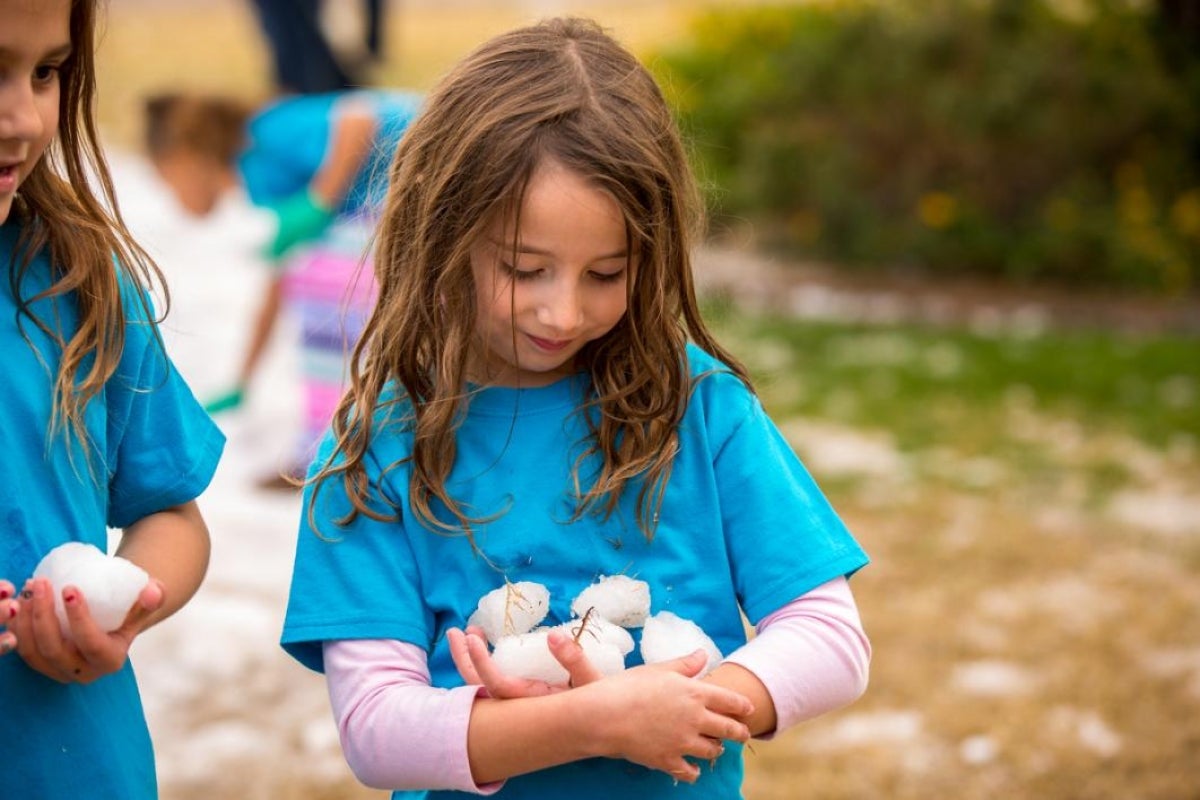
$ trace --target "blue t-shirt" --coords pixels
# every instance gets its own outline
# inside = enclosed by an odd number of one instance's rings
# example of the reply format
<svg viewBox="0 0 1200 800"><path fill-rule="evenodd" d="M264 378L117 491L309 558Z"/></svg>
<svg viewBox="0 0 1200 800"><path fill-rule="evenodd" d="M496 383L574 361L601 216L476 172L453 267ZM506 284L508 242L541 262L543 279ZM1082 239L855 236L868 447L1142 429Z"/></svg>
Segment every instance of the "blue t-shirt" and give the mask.
<svg viewBox="0 0 1200 800"><path fill-rule="evenodd" d="M117 371L84 411L90 456L59 434L47 439L53 381L61 355L59 347L26 316L19 319L11 285L18 225L12 218L0 227L0 350L5 356L0 422L0 575L20 589L44 554L61 543L80 540L107 550L107 529L124 527L153 512L192 500L209 484L225 440L194 398L157 341L152 320L136 301L136 289L128 282L126 342ZM58 683L28 668L18 654L0 656L0 718L7 733L0 758L3 784L23 796L43 800L76 800L87 797L138 800L157 797L153 752L132 665L87 685ZM35 302L32 310L42 321L70 334L77 326L77 310L73 295ZM49 260L39 256L24 281L20 293L27 299L52 284Z"/></svg>
<svg viewBox="0 0 1200 800"><path fill-rule="evenodd" d="M679 429L680 443L652 542L635 525L636 490L627 492L616 513L606 519L591 514L571 523L571 472L587 429L577 410L589 386L582 375L536 389L489 388L473 395L457 439L457 457L446 488L476 517L500 514L474 531L484 557L474 554L464 537L428 531L417 524L408 503L410 435L402 430L396 409L368 450L368 472L374 484L401 510L398 522L379 522L362 515L346 529L333 523L350 505L334 480L318 491L316 509L320 537L302 519L282 643L286 650L311 669L322 670L322 640L372 638L404 640L428 650L433 686L450 687L463 683L450 659L445 630L463 626L482 595L511 581L536 581L551 591L548 625L570 620L570 601L601 575L628 574L649 583L652 613L667 610L698 623L726 655L747 641L741 611L752 623L827 581L854 572L868 560L752 392L710 355L692 346L688 352L692 374L711 372L698 383ZM740 798L742 748L731 743L712 770L706 764L696 785L675 784L669 776L617 759L586 760L509 779L497 798ZM457 797L461 794L434 791L429 798ZM626 666L641 663L634 650Z"/></svg>
<svg viewBox="0 0 1200 800"><path fill-rule="evenodd" d="M239 158L238 168L251 201L257 205L269 205L284 200L307 187L325 159L337 115L350 108L370 110L375 116L377 127L371 154L360 170L339 211L343 216L379 206L386 188L387 170L400 137L416 115L422 99L419 94L401 91L358 90L354 92L290 96L274 102L257 113L247 124L247 145Z"/></svg>

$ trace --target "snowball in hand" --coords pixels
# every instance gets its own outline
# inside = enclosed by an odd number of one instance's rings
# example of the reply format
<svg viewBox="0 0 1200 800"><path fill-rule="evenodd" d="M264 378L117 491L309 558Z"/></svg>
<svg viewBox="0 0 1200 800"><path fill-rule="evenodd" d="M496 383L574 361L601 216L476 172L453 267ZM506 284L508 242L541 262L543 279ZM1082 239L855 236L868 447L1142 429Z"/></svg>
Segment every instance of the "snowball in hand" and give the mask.
<svg viewBox="0 0 1200 800"><path fill-rule="evenodd" d="M705 675L717 666L722 659L722 655L710 637L695 623L667 611L662 611L646 619L641 640L641 654L644 662L648 664L666 661L687 655L698 649L704 649L708 656L707 664L697 677Z"/></svg>
<svg viewBox="0 0 1200 800"><path fill-rule="evenodd" d="M628 639L630 651L632 647L632 639L627 632L616 626L608 625L606 630L602 629L603 622L593 618L587 624L584 630L580 632L581 620L573 620L553 628L539 628L528 633L500 637L492 654L496 666L507 675L546 682L551 685L566 686L569 680L568 671L556 660L549 647L548 636L551 631L557 631L565 636L576 639L593 667L603 675L611 675L625 670L622 633ZM592 633L593 625L598 629Z"/></svg>
<svg viewBox="0 0 1200 800"><path fill-rule="evenodd" d="M70 628L62 598L62 589L70 584L77 587L85 598L90 614L99 628L106 632L118 629L149 580L149 575L141 568L124 558L108 555L93 545L80 542L68 542L54 548L42 559L34 570L33 577L49 579L54 589L55 605L63 635L70 638Z"/></svg>
<svg viewBox="0 0 1200 800"><path fill-rule="evenodd" d="M581 619L591 610L610 622L623 627L640 627L645 621L651 608L649 586L645 581L633 579L622 574L603 577L583 590L572 602L571 612Z"/></svg>
<svg viewBox="0 0 1200 800"><path fill-rule="evenodd" d="M488 593L481 598L475 611L467 620L467 624L482 628L488 641L494 645L504 636L523 634L529 632L545 618L549 609L549 591L545 586L532 582L505 583L505 585Z"/></svg>

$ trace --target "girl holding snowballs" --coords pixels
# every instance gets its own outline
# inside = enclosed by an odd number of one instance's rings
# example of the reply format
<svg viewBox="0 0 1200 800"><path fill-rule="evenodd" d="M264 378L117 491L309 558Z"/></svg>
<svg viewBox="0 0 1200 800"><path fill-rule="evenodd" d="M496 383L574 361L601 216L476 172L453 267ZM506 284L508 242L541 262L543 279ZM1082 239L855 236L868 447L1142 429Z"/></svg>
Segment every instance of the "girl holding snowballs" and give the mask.
<svg viewBox="0 0 1200 800"><path fill-rule="evenodd" d="M132 640L144 629L178 610L197 590L208 564L209 534L195 502L213 474L225 440L172 367L158 335L148 290L161 277L147 255L132 241L117 212L111 180L98 147L93 114L95 1L91 0L0 0L0 325L0 349L5 359L0 424L0 626L0 711L6 730L0 793L45 799L104 797L143 800L157 796L152 746L128 653ZM107 550L109 528L123 529L117 553L147 574L112 630L100 622L102 597L79 588L96 585L90 572L60 586L33 574L41 558L68 541ZM60 624L55 601L66 611Z"/></svg>
<svg viewBox="0 0 1200 800"><path fill-rule="evenodd" d="M347 759L364 784L396 790L394 797L492 793L504 798L740 797L743 743L848 703L864 691L870 650L845 578L868 561L763 410L741 365L715 341L700 318L689 265L700 208L679 135L658 87L637 60L592 22L565 18L513 31L484 44L444 77L397 149L375 255L379 297L356 352L352 380L308 481L282 645L304 664L325 672ZM697 649L653 659L628 651L623 670L599 669L582 645L596 629L604 602L578 599L604 575L636 579L654 618L663 612L698 625L725 658ZM506 673L489 652L480 620L499 619L491 636L503 642L536 604L535 620L556 628L542 640L564 669L562 681ZM641 638L640 616L605 620ZM497 615L482 601L498 590L510 599ZM742 613L759 629L748 643Z"/></svg>

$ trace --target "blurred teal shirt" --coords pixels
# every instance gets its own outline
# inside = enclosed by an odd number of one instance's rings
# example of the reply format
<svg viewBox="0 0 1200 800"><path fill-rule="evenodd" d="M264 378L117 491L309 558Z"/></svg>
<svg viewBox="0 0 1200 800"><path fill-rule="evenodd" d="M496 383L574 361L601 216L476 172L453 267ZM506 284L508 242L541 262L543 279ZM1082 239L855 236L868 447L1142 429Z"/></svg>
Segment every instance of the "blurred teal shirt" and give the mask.
<svg viewBox="0 0 1200 800"><path fill-rule="evenodd" d="M315 510L320 536L302 517L291 591L282 639L285 649L309 668L322 670L321 641L343 639L397 639L427 650L433 686L450 687L463 683L450 658L445 631L465 624L482 595L509 582L535 581L550 591L549 626L571 619L570 602L601 575L628 574L649 583L652 613L667 610L698 623L726 655L746 642L742 611L752 623L829 580L856 572L868 560L753 394L717 361L693 346L688 353L692 375L709 374L698 382L679 430L680 444L652 542L644 537L635 524L636 485L609 518L588 514L572 522L571 471L588 431L578 410L590 387L582 374L538 389L489 388L473 395L457 437L457 457L446 488L476 516L500 515L474 530L482 556L473 552L465 537L431 532L417 523L408 502L410 435L402 421L404 403L380 414L380 432L367 451L367 469L374 486L399 507L399 521L381 522L361 515L346 528L333 523L350 508L340 485L329 483L317 492ZM509 779L496 797L593 799L683 797L727 800L741 796L742 747L729 743L725 755L692 786L677 784L668 776L619 759L590 759ZM459 792L397 793L393 797L460 797ZM585 464L584 483L598 466L594 459ZM440 519L450 520L444 507L434 507ZM635 649L626 665L640 663Z"/></svg>
<svg viewBox="0 0 1200 800"><path fill-rule="evenodd" d="M418 93L395 90L358 90L353 92L289 96L271 103L252 117L247 126L247 143L238 160L238 168L251 202L263 206L274 204L306 189L326 157L336 116L349 106L369 109L375 114L377 128L371 154L358 173L338 213L349 216L378 206L386 191L387 169L400 138L419 110L421 97Z"/></svg>
<svg viewBox="0 0 1200 800"><path fill-rule="evenodd" d="M28 317L19 317L11 279L20 263L14 256L19 223L12 217L0 227L0 351L5 355L0 412L0 576L21 589L39 561L51 548L68 541L87 542L107 551L108 527L123 528L148 514L193 500L207 487L223 449L224 437L199 405L161 347L151 317L137 301L137 289L125 280L127 319L125 348L116 372L84 413L91 454L87 457L74 440L69 446L60 434L48 439L53 381L61 355L60 347ZM60 684L30 669L14 652L0 658L0 714L7 734L2 748L0 784L23 797L54 800L104 797L138 800L157 797L153 753L132 665L89 684ZM37 317L67 337L77 328L77 308L73 294L32 304ZM48 259L38 256L19 288L26 299L51 286L51 268Z"/></svg>

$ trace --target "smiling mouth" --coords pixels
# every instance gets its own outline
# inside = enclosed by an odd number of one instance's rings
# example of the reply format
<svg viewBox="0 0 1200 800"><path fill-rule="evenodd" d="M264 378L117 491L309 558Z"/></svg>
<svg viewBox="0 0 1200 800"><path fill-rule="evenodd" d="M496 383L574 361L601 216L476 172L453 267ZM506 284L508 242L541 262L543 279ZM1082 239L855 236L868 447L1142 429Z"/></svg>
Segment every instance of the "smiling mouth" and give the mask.
<svg viewBox="0 0 1200 800"><path fill-rule="evenodd" d="M537 347L545 351L552 352L560 351L568 347L570 340L552 340L544 339L530 335L528 338Z"/></svg>

